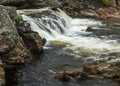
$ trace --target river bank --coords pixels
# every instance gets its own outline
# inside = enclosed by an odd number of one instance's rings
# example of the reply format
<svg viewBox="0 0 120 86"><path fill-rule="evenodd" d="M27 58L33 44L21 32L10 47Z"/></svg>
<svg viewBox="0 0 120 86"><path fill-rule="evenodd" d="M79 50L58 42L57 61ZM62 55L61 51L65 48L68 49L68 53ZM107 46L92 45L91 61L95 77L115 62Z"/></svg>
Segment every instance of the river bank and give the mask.
<svg viewBox="0 0 120 86"><path fill-rule="evenodd" d="M45 43L45 39L42 39L37 32L33 32L30 27L29 24L25 24L20 16L18 16L16 12L16 8L12 7L5 7L1 5L0 8L0 13L1 11L0 17L0 21L1 19L0 24L1 29L0 36L0 51L1 67L1 72L0 70L1 76L1 86L4 85L5 81L5 80L4 76L5 78L4 68L7 68L7 65L13 66L16 65L24 64L30 61L30 60L34 54L39 54L43 52L43 46Z"/></svg>

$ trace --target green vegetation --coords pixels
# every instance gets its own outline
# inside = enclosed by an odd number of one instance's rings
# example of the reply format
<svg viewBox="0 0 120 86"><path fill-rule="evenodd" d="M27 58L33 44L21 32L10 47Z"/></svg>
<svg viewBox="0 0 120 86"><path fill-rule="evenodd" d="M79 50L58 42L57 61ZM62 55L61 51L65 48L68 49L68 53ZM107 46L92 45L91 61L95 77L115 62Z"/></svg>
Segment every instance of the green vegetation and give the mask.
<svg viewBox="0 0 120 86"><path fill-rule="evenodd" d="M20 16L16 16L11 20L16 21L14 22L18 25L22 20L22 17Z"/></svg>
<svg viewBox="0 0 120 86"><path fill-rule="evenodd" d="M102 0L103 3L107 6L111 5L110 4L110 0Z"/></svg>

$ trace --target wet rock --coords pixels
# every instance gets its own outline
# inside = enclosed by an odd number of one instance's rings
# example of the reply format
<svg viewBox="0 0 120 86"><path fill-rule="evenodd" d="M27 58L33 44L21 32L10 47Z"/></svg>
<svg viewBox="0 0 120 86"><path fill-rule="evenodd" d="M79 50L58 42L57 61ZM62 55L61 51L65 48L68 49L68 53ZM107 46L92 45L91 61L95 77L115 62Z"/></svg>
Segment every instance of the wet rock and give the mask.
<svg viewBox="0 0 120 86"><path fill-rule="evenodd" d="M104 70L105 65L99 62L87 62L89 63L85 63L83 66L83 71L87 72L89 75L99 75L103 73L103 68Z"/></svg>
<svg viewBox="0 0 120 86"><path fill-rule="evenodd" d="M114 62L110 64L109 67L104 70L105 71L103 75L105 78L118 79L120 78L120 63L118 62Z"/></svg>
<svg viewBox="0 0 120 86"><path fill-rule="evenodd" d="M78 80L83 80L88 78L88 77L87 73L82 71L81 69L67 69L69 70L60 71L62 72L58 72L53 76L57 79L63 81L68 81L73 79Z"/></svg>
<svg viewBox="0 0 120 86"><path fill-rule="evenodd" d="M109 63L109 64L101 62L91 62L89 63L85 63L85 65L83 67L83 71L85 71L90 75L97 75L98 77L98 75L103 77L104 78L118 79L120 78L120 63L119 62Z"/></svg>
<svg viewBox="0 0 120 86"><path fill-rule="evenodd" d="M25 43L25 44L32 53L32 54L36 54L40 55L43 51L43 47L46 43L46 39L45 38L41 38L38 33L31 30L30 24L29 24L25 22L23 22L22 25L19 25L18 28L17 28L20 35L23 39Z"/></svg>
<svg viewBox="0 0 120 86"><path fill-rule="evenodd" d="M93 28L89 26L86 30L87 32L91 32L96 35L99 36L104 36L115 35L119 35L120 34L119 30L120 30L119 28L111 27L113 26L107 27L106 27L99 29L93 29ZM110 28L108 29L103 29L105 28Z"/></svg>
<svg viewBox="0 0 120 86"><path fill-rule="evenodd" d="M22 23L18 25L17 27L18 33L21 35L19 36L23 36L23 34L32 32L31 28L29 23L24 22L20 22Z"/></svg>
<svg viewBox="0 0 120 86"><path fill-rule="evenodd" d="M64 46L68 44L69 43L67 43L63 41L59 41L55 40L57 41L51 41L52 46L53 45Z"/></svg>
<svg viewBox="0 0 120 86"><path fill-rule="evenodd" d="M66 82L66 81L70 81L70 76L64 72L60 73L58 73L54 75L54 78L58 79L58 80Z"/></svg>
<svg viewBox="0 0 120 86"><path fill-rule="evenodd" d="M88 32L93 32L95 30L91 28L93 27L88 26L86 30Z"/></svg>
<svg viewBox="0 0 120 86"><path fill-rule="evenodd" d="M31 52L35 54L41 54L39 53L43 52L43 46L45 43L45 38L43 42L43 40L39 35L37 32L29 32L31 33L27 33L23 34L23 39L25 43Z"/></svg>

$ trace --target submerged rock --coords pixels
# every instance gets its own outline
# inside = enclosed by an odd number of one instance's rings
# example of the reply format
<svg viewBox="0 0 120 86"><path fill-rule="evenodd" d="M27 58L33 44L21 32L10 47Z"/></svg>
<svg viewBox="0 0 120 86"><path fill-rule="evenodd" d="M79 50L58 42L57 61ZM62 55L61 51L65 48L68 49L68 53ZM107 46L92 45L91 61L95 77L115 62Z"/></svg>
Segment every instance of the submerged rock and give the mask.
<svg viewBox="0 0 120 86"><path fill-rule="evenodd" d="M96 61L97 62L85 62L81 68L63 69L65 70L58 72L55 74L54 75L55 78L59 80L64 81L64 80L67 81L75 79L76 80L80 80L93 79L97 79L106 78L113 79L117 80L120 79L120 63L118 62L108 63Z"/></svg>
<svg viewBox="0 0 120 86"><path fill-rule="evenodd" d="M59 41L55 40L57 41L51 41L51 44L54 45L60 46L64 46L68 44L70 44L63 41Z"/></svg>
<svg viewBox="0 0 120 86"><path fill-rule="evenodd" d="M77 69L67 69L63 71L58 72L53 76L57 79L63 81L69 81L73 79L79 80L83 80L88 78L88 77L87 73L83 71L79 68Z"/></svg>
<svg viewBox="0 0 120 86"><path fill-rule="evenodd" d="M88 26L86 30L86 32L93 32L94 30L92 27Z"/></svg>

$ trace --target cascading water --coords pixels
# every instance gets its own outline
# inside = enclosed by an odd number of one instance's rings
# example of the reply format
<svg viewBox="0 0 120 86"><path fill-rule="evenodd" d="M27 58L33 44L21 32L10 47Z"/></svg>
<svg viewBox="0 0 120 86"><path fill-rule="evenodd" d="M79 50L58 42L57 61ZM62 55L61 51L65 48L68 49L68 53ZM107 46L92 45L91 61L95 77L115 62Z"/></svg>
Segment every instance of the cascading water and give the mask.
<svg viewBox="0 0 120 86"><path fill-rule="evenodd" d="M62 35L60 34L64 34L68 32L69 25L65 17L65 16L63 16L63 14L58 13L60 12L56 12L49 10L47 14L43 14L45 13L41 14L42 15L38 17L33 16L33 18L29 16L23 15L22 14L23 19L29 23L30 23L31 27L33 31L37 31L40 35L41 36L47 39L48 40L56 39ZM68 18L71 22L71 18L69 17L67 15L66 17L68 17L67 20ZM63 11L59 9L58 9L61 13ZM41 15L39 14L37 14L37 15Z"/></svg>
<svg viewBox="0 0 120 86"><path fill-rule="evenodd" d="M120 86L120 83L112 80L104 79L85 79L85 81L81 79L79 80L74 80L72 77L71 81L67 82L62 82L58 80L51 76L54 74L58 71L69 69L73 69L78 68L78 69L82 67L84 62L85 63L89 61L92 62L96 61L103 62L104 62L108 64L116 61L120 62L120 57L119 59L120 51L120 45L119 41L113 38L113 39L106 38L106 36L101 36L99 37L95 35L94 36L92 32L86 32L87 27L90 26L96 29L100 30L102 25L103 26L105 25L100 22L95 20L87 19L78 19L80 18L73 19L71 18L67 15L60 9L54 9L54 11L50 8L46 8L44 9L40 9L18 10L18 14L21 15L26 22L30 23L31 27L33 31L37 31L40 35L40 36L45 37L48 41L48 42L45 47L44 52L41 59L37 57L37 58L34 57L32 62L31 63L24 66L25 67L19 68L17 67L16 71L7 71L8 79L9 77L7 84L6 82L6 86ZM54 42L53 44L51 43L55 41L60 42L57 46ZM108 67L108 65L104 65L103 69ZM97 70L101 70L102 68L101 68ZM61 44L63 45L65 46L61 46ZM104 28L107 29L109 28ZM93 69L94 71L94 66ZM99 76L94 76L97 77Z"/></svg>
<svg viewBox="0 0 120 86"><path fill-rule="evenodd" d="M52 11L50 8L43 10L43 9L38 11L37 9L36 12L32 10L33 11L29 10L25 11L26 10L20 11L19 10L19 14L22 13L23 13L22 18L23 16L23 19L29 23L30 23L31 27L33 31L37 31L40 35L40 36L44 37L48 40L50 41L55 40L62 41L69 44L65 47L66 51L68 49L73 50L76 56L78 53L78 57L80 57L81 52L88 52L93 53L99 55L97 54L103 53L101 54L112 52L119 52L120 50L120 46L115 46L118 45L119 45L116 40L110 40L102 39L92 36L89 35L93 33L87 32L86 31L87 27L89 26L96 27L101 26L105 26L100 21L88 19L73 19L66 14L65 13L65 12L60 9L56 9L56 11ZM31 14L24 15L26 11L27 13L31 12ZM35 13L37 14L33 15L31 15Z"/></svg>

